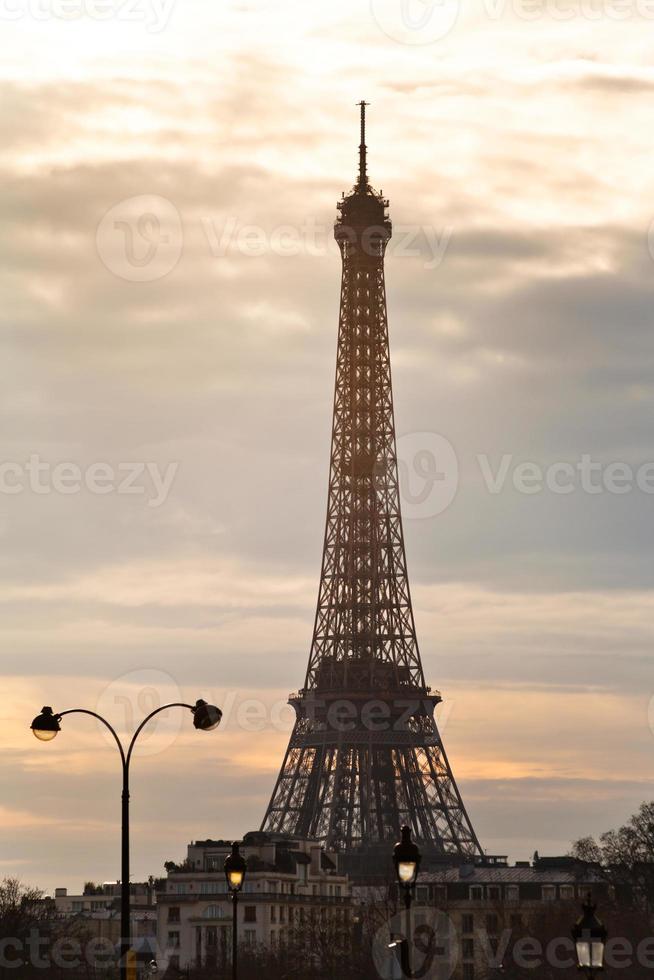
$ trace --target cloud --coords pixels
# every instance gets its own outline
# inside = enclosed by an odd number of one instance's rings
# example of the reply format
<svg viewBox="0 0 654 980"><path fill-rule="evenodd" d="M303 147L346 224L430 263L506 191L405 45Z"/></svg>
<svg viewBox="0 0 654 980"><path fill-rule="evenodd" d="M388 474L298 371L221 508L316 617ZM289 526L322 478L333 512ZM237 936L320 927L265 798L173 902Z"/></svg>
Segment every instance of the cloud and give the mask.
<svg viewBox="0 0 654 980"><path fill-rule="evenodd" d="M652 633L651 496L519 494L510 479L498 495L485 487L477 456L548 465L582 456L637 465L651 458L652 382L649 129L651 77L639 24L594 23L591 48L587 22L527 24L514 17L497 24L466 10L449 37L426 47L396 43L364 8L269 4L210 7L189 2L157 36L139 22L10 24L2 94L9 124L2 151L2 461L24 463L34 453L54 465L151 461L180 464L170 495L158 510L131 495L0 493L0 666L6 690L5 854L33 880L77 887L85 877L117 878L115 759L94 728L71 726L46 756L25 727L43 702L108 704L124 726L142 712L143 671L165 674L162 689L278 704L303 680L310 640L324 527L340 267L331 232L336 199L355 177L358 137L355 101L371 101L368 136L371 174L390 196L395 231L386 266L398 435L438 431L452 443L460 468L459 492L445 513L417 521L405 502L407 550L426 674L445 694L444 739L484 844L524 856L623 820L646 794L651 742L647 718ZM152 736L163 751L140 761L134 800L136 874L156 873L194 837L236 835L259 823L285 748L286 730L260 737L227 726L213 742ZM129 281L103 261L95 238L104 216L122 200L159 195L179 214L183 234L179 262L154 282ZM15 823L41 807L53 817L24 831L17 856ZM299 245L289 256L273 243L289 225ZM264 237L260 255L247 250L247 228ZM601 779L605 751L620 779ZM611 729L610 748L592 737L598 726ZM72 51L70 72L59 61L63 50ZM434 265L433 242L446 244Z"/></svg>

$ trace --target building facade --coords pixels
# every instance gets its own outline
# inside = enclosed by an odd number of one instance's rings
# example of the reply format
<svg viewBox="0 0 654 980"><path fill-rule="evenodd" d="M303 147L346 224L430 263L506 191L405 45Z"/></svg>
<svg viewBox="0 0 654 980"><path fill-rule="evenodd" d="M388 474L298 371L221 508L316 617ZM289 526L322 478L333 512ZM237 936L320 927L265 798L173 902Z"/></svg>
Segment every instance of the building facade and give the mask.
<svg viewBox="0 0 654 980"><path fill-rule="evenodd" d="M473 980L511 975L511 968L521 963L524 957L531 961L552 956L560 962L571 957L570 927L588 893L603 907L610 905L614 897L611 886L601 877L597 868L569 857L537 858L532 861L508 865L463 864L421 874L416 889L409 931L413 932L415 955L424 966L425 957L432 956L434 961L427 971L426 976L446 976L452 980ZM394 953L389 953L386 969L379 971L389 980L402 976ZM390 930L405 934L408 925L399 912L389 922ZM355 897L365 904L365 889L355 889ZM541 945L542 953L534 945L534 938ZM539 970L531 965L535 976Z"/></svg>
<svg viewBox="0 0 654 980"><path fill-rule="evenodd" d="M310 933L311 927L347 931L350 922L351 896L347 877L339 871L337 854L326 852L318 842L253 831L246 835L240 848L249 868L238 904L238 943L248 947L278 947L290 941L295 929ZM205 840L189 844L186 860L178 865L167 864L168 876L157 896L158 935L160 968L225 967L231 955L233 909L224 874L224 862L231 849L231 841Z"/></svg>
<svg viewBox="0 0 654 980"><path fill-rule="evenodd" d="M97 940L106 940L107 944L117 948L119 944L121 927L120 906L120 882L110 882L99 885L87 884L81 894L70 894L66 888L56 888L52 900L57 916L79 924L85 936ZM140 959L152 959L155 954L157 941L156 882L152 879L147 882L133 882L130 889L130 909L131 927L134 946Z"/></svg>

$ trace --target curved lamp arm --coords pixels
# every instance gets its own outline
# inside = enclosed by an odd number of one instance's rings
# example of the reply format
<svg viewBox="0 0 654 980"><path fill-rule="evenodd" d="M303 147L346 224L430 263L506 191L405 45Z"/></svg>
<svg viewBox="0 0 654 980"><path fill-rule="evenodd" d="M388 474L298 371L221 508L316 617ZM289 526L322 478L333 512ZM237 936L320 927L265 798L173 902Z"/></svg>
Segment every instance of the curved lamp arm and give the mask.
<svg viewBox="0 0 654 980"><path fill-rule="evenodd" d="M194 727L206 731L211 731L219 725L222 717L222 711L214 705L208 704L199 698L194 706L185 702L173 702L160 706L148 714L139 725L131 738L127 754L115 729L103 716L91 710L82 708L70 709L60 713L54 713L52 708L45 706L30 726L33 732L41 741L51 741L60 729L59 723L64 716L75 713L80 713L94 718L106 727L111 734L119 750L125 779L128 772L133 750L137 739L143 729L154 716L171 707L183 707L191 711L194 721Z"/></svg>
<svg viewBox="0 0 654 980"><path fill-rule="evenodd" d="M57 714L57 718L60 719L67 715L74 713L82 713L93 717L99 721L109 730L115 741L120 753L123 768L127 767L128 763L123 746L114 728L107 720L97 713L87 709L70 709Z"/></svg>
<svg viewBox="0 0 654 980"><path fill-rule="evenodd" d="M143 719L134 733L130 742L125 760L125 767L129 768L130 763L133 750L137 739L143 729L151 719L159 713L171 707L183 707L193 711L194 706L186 703L178 702L174 702L159 707L154 710Z"/></svg>

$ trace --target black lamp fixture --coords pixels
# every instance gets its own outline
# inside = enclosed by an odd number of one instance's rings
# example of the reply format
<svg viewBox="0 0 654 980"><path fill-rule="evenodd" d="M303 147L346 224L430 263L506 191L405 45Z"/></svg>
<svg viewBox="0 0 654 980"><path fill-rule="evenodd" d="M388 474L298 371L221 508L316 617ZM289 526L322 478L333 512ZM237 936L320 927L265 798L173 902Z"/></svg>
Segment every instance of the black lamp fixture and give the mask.
<svg viewBox="0 0 654 980"><path fill-rule="evenodd" d="M398 885L404 895L405 913L406 921L404 935L393 935L389 944L389 948L399 951L402 976L410 979L415 976L411 967L410 944L412 935L411 916L411 909L412 891L417 879L421 862L421 853L417 845L412 841L411 832L409 826L402 826L401 831L401 839L394 847L393 857Z"/></svg>
<svg viewBox="0 0 654 980"><path fill-rule="evenodd" d="M60 729L60 720L61 716L54 714L52 708L48 706L44 706L41 712L32 722L30 727L35 737L41 741L47 742L55 738Z"/></svg>
<svg viewBox="0 0 654 980"><path fill-rule="evenodd" d="M227 884L230 893L240 892L243 886L247 869L247 863L240 853L240 847L238 842L233 842L231 854L225 860L224 867Z"/></svg>
<svg viewBox="0 0 654 980"><path fill-rule="evenodd" d="M240 851L238 842L233 842L231 854L225 860L224 869L228 889L231 895L233 908L232 943L232 980L237 980L238 976L238 895L244 884L247 868L247 864Z"/></svg>
<svg viewBox="0 0 654 980"><path fill-rule="evenodd" d="M199 698L191 709L193 716L193 724L196 729L204 731L211 731L216 729L220 724L222 717L222 712L217 706L209 704L205 701Z"/></svg>
<svg viewBox="0 0 654 980"><path fill-rule="evenodd" d="M582 907L583 913L575 923L572 930L572 935L575 945L578 968L585 971L589 979L592 980L596 972L603 970L604 966L604 954L607 937L607 931L604 925L595 914L596 910L596 905L592 903L590 891Z"/></svg>
<svg viewBox="0 0 654 980"><path fill-rule="evenodd" d="M421 853L417 845L412 841L410 828L404 825L401 829L401 840L395 845L393 857L398 883L405 891L405 895L409 894L417 879L421 861Z"/></svg>

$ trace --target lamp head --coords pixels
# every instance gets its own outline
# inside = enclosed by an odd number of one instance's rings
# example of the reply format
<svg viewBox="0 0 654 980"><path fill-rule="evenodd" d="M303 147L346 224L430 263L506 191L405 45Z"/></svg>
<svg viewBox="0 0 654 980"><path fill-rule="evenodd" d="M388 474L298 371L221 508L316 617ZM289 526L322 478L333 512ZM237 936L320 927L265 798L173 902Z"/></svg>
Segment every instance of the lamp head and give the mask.
<svg viewBox="0 0 654 980"><path fill-rule="evenodd" d="M54 714L52 708L48 706L44 706L40 714L33 721L30 727L35 737L41 741L47 742L55 738L60 729L60 716Z"/></svg>
<svg viewBox="0 0 654 980"><path fill-rule="evenodd" d="M607 931L605 927L595 914L596 906L592 903L590 892L582 908L584 913L576 922L572 930L572 935L575 945L578 967L591 972L604 969L604 951L607 938Z"/></svg>
<svg viewBox="0 0 654 980"><path fill-rule="evenodd" d="M211 705L199 698L192 710L194 727L199 730L206 731L211 731L217 728L222 718L222 711L214 705Z"/></svg>
<svg viewBox="0 0 654 980"><path fill-rule="evenodd" d="M229 891L233 893L241 891L243 886L247 869L247 865L245 860L240 853L238 842L233 842L232 847L232 851L225 861L224 867L227 884Z"/></svg>
<svg viewBox="0 0 654 980"><path fill-rule="evenodd" d="M411 830L407 825L401 828L401 840L395 845L393 858L398 882L403 888L410 888L414 885L417 878L421 861L421 852L411 838Z"/></svg>

